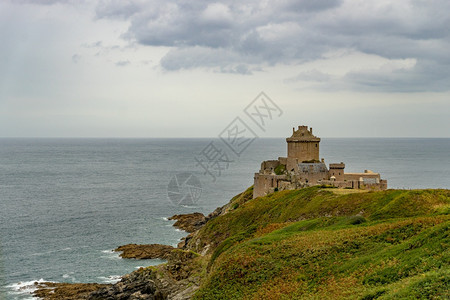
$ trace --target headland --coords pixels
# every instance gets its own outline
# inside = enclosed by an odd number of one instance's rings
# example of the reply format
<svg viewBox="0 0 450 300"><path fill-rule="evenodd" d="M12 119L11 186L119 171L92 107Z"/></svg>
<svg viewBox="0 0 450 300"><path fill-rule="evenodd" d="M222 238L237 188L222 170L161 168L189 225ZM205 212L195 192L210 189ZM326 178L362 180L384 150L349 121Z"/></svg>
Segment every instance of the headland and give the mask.
<svg viewBox="0 0 450 300"><path fill-rule="evenodd" d="M287 140L288 155L277 160L263 162L260 171L255 174L253 186L232 198L230 202L206 216L200 213L173 216L174 225L189 233L175 248L160 244L140 245L131 244L116 248L124 259L164 258L168 263L140 269L124 276L118 283L105 285L91 284L41 283L34 295L47 299L175 299L179 300L190 299L401 299L405 298L450 299L450 190L443 189L405 190L387 190L387 180L381 179L380 174L369 171L362 173L344 173L344 162L330 164L328 169L323 159L319 161L319 139L305 126L299 126Z"/></svg>

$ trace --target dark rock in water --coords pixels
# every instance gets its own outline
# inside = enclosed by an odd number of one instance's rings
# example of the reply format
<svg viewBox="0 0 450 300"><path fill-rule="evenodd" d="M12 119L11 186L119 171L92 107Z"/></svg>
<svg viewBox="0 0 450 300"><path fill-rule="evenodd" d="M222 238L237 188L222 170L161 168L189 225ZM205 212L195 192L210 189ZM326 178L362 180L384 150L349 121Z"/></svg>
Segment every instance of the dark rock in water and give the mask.
<svg viewBox="0 0 450 300"><path fill-rule="evenodd" d="M154 281L156 277L155 271L147 268L140 268L140 269L124 276L123 276L121 281L111 286L105 287L91 293L87 298L89 300L120 300L124 299L135 300L141 299L152 300L166 299L167 295L158 290Z"/></svg>
<svg viewBox="0 0 450 300"><path fill-rule="evenodd" d="M154 258L166 259L169 254L174 248L168 245L154 244L143 245L131 244L121 246L115 249L116 252L121 252L120 257L124 258L147 259L156 259Z"/></svg>
<svg viewBox="0 0 450 300"><path fill-rule="evenodd" d="M142 299L156 300L163 299L186 300L190 299L200 285L200 270L201 266L196 259L200 255L189 250L196 247L187 247L198 233L199 229L210 220L226 213L230 204L218 208L206 217L200 213L183 214L171 216L170 220L177 220L173 225L190 233L178 245L178 249L168 245L154 244L143 245L131 244L121 246L113 251L121 252L121 258L150 259L159 258L168 260L167 264L140 269L122 277L122 280L114 284L89 284L49 283L39 284L35 295L46 300L55 300L64 299L73 300L77 299L84 300L123 300L127 299L132 300ZM197 241L200 251L203 244Z"/></svg>
<svg viewBox="0 0 450 300"><path fill-rule="evenodd" d="M142 268L122 277L121 281L114 284L94 284L62 283L45 283L37 284L38 290L33 294L46 300L58 300L62 299L73 300L145 300L158 300L163 299L186 300L191 299L192 295L199 287L200 283L200 279L198 275L200 266L193 262L199 255L191 251L186 251L178 249L174 249L167 257L168 263L153 267Z"/></svg>
<svg viewBox="0 0 450 300"><path fill-rule="evenodd" d="M36 282L35 284L37 288L33 295L42 299L49 300L58 300L62 299L69 300L79 300L88 299L89 295L94 291L112 286L111 284L84 283L60 283L48 282L38 283Z"/></svg>
<svg viewBox="0 0 450 300"><path fill-rule="evenodd" d="M194 212L196 213L175 215L169 218L169 220L178 220L172 225L187 232L191 233L201 228L206 222L207 221L205 216L201 213L197 212Z"/></svg>

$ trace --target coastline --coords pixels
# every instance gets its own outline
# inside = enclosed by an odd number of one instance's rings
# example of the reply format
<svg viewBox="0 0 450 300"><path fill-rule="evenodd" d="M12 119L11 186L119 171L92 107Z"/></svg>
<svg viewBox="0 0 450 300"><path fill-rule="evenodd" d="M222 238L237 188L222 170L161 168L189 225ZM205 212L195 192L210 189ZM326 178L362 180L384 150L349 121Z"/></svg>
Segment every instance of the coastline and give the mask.
<svg viewBox="0 0 450 300"><path fill-rule="evenodd" d="M199 256L196 252L183 250L189 237L203 226L211 218L218 216L217 211L221 211L222 207L215 210L216 214L212 213L207 217L198 212L174 215L166 219L176 221L172 226L189 234L181 240L177 248L168 245L156 244L129 244L120 246L112 251L121 253L118 255L123 259L133 259L144 260L157 258L167 260L167 264L150 267L142 267L137 270L125 275L117 282L113 284L89 283L64 283L48 282L41 280L33 283L33 296L46 300L66 299L70 300L83 299L103 299L107 297L112 297L132 299L147 299L150 295L156 299L164 299L168 297L172 299L190 299L192 295L199 287L200 280L193 280L189 279L192 269L179 267L187 262Z"/></svg>
<svg viewBox="0 0 450 300"><path fill-rule="evenodd" d="M305 295L326 297L327 293L337 293L337 299L344 299L353 292L362 297L387 293L394 295L414 295L415 291L408 286L399 288L396 277L389 278L393 282L381 292L363 278L381 267L376 263L365 275L355 276L350 286L344 281L336 286L321 283L310 291L302 282L317 271L314 263L307 276L300 272L299 279L277 275L278 267L267 268L274 264L285 265L283 275L297 260L303 268L294 267L297 273L315 260L338 273L330 277L343 276L341 280L346 280L345 269L338 267L343 261L353 260L353 256L366 255L367 251L376 251L368 257L378 257L389 248L394 261L401 261L408 257L406 250L396 251L399 246L408 248L418 238L438 244L419 244L413 247L424 247L418 259L422 260L432 253L440 253L448 236L450 195L450 190L390 190L378 192L356 192L328 188L314 187L293 191L278 192L262 198L252 199L252 188L234 197L230 201L207 216L191 214L179 215L174 219L189 220L192 224L179 224L179 226L189 226L203 220L201 225L167 254L163 246L160 255L167 255L167 263L139 269L122 277L118 283L98 287L95 291L83 294L90 286L85 286L77 290L74 284L49 285L41 284L35 295L43 295L43 299L175 299L180 300L191 299L195 295L195 299L216 299L217 296L240 299L249 292L256 297L264 298L271 297L278 299L282 295L295 294L293 287L302 290ZM431 295L445 295L445 257L433 261L411 273L410 285L422 284L423 280L437 282L437 289ZM261 289L258 279L275 286L269 289ZM329 251L335 256L343 255L341 259L328 261ZM254 259L262 253L270 253L267 257L258 261ZM381 268L393 268L390 264L382 263ZM75 291L74 295L66 296L69 289ZM330 276L319 271L315 276ZM366 262L357 268L367 268ZM55 297L65 293L65 298ZM286 284L293 286L285 290ZM277 245L286 242L285 246Z"/></svg>

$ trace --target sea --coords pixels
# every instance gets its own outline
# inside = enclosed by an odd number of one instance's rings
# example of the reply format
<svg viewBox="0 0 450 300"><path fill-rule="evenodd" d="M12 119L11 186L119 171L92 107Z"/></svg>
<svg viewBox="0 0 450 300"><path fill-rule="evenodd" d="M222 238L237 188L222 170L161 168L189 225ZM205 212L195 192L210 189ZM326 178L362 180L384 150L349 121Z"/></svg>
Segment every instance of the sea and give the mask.
<svg viewBox="0 0 450 300"><path fill-rule="evenodd" d="M175 246L186 233L173 227L167 218L175 214L196 212L209 213L252 185L254 173L258 171L262 161L286 156L286 141L281 138L260 138L251 141L238 151L220 139L188 139L50 138L1 138L0 143L0 299L32 299L30 294L36 281L114 283L122 276L143 266L159 264L163 260L134 260L122 259L112 250L121 245L132 243L142 244L159 243ZM388 179L388 187L397 189L450 188L450 138L321 138L320 152L326 163L345 162L347 172L361 172L366 169L381 173L383 179Z"/></svg>

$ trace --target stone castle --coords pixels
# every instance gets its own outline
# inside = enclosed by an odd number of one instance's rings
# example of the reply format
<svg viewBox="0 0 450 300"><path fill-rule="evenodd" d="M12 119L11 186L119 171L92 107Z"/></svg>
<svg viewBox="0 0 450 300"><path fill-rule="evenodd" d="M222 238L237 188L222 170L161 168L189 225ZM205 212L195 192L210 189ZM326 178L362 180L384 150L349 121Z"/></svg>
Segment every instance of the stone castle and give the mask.
<svg viewBox="0 0 450 300"><path fill-rule="evenodd" d="M387 189L387 181L380 178L380 174L367 170L362 173L344 173L345 164L342 162L329 164L328 170L323 158L319 161L319 148L320 138L313 135L312 128L308 129L308 126L299 126L297 131L294 127L292 136L286 139L287 145L287 157L279 157L278 160L271 160L262 162L260 171L255 173L254 182L253 198L266 195L276 191L297 189L317 185L324 185L342 188L381 190Z"/></svg>

